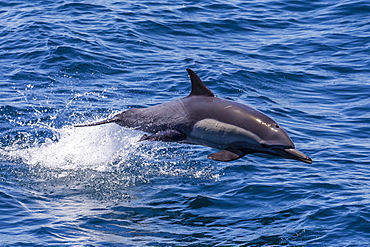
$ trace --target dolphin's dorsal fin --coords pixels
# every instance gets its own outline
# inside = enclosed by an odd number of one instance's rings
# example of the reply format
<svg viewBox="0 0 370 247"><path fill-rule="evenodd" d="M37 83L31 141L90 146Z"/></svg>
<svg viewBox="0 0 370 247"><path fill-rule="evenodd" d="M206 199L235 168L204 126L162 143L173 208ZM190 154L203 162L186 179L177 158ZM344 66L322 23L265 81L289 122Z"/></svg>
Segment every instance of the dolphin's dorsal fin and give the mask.
<svg viewBox="0 0 370 247"><path fill-rule="evenodd" d="M206 87L206 86L194 71L188 68L186 69L189 75L191 80L192 88L191 92L188 97L193 96L204 96L215 97L215 96L211 91L211 90Z"/></svg>

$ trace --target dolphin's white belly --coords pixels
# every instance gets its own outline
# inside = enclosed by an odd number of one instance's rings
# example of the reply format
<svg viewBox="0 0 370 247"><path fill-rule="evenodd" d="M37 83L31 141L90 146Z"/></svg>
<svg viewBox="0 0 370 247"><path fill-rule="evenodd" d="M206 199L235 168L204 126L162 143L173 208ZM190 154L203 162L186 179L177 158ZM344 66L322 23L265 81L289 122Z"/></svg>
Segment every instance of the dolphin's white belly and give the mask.
<svg viewBox="0 0 370 247"><path fill-rule="evenodd" d="M261 138L249 131L243 128L230 124L225 123L214 119L207 118L196 122L191 131L187 136L186 142L190 143L203 145L219 149L224 149L234 144L255 145L261 142Z"/></svg>

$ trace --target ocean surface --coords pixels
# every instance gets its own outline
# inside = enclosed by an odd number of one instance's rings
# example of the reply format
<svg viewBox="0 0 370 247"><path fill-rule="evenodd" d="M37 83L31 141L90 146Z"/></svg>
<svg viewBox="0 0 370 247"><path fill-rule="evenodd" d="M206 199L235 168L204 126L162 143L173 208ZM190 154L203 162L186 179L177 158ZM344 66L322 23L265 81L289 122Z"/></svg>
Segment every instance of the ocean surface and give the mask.
<svg viewBox="0 0 370 247"><path fill-rule="evenodd" d="M370 246L370 3L366 0L329 0L307 1L300 0L226 1L161 1L73 0L39 1L13 0L0 3L0 246ZM207 147L184 144L156 142L137 142L144 133L111 124L87 128L73 128L75 124L101 120L126 109L148 107L186 96L190 93L190 83L185 68L192 68L217 96L254 107L276 120L288 133L298 149L313 159L312 164L275 157L248 155L241 159L226 163L209 160L205 156L216 151Z"/></svg>

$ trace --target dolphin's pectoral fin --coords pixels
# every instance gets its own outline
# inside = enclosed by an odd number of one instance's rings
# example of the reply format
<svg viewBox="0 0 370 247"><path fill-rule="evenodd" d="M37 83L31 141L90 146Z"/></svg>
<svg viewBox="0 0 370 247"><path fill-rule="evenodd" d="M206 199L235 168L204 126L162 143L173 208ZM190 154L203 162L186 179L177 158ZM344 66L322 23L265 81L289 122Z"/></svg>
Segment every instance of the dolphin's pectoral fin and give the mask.
<svg viewBox="0 0 370 247"><path fill-rule="evenodd" d="M254 153L254 151L249 149L236 149L232 147L229 147L225 149L215 153L208 155L207 158L218 161L224 161L222 162L232 161L240 158L248 154Z"/></svg>
<svg viewBox="0 0 370 247"><path fill-rule="evenodd" d="M183 133L177 130L169 129L170 130L160 131L152 135L148 135L144 134L140 139L139 142L146 140L151 141L157 141L174 142L181 141L186 139L186 135Z"/></svg>

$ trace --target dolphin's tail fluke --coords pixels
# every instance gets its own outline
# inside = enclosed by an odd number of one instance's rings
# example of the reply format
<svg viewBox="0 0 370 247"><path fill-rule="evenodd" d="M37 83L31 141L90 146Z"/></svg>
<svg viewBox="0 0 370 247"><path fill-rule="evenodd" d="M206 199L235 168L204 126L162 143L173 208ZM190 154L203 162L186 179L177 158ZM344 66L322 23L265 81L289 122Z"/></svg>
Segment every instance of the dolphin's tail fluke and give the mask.
<svg viewBox="0 0 370 247"><path fill-rule="evenodd" d="M113 118L100 121L92 123L84 124L80 124L73 126L76 127L82 127L95 126L104 124L109 123L116 122L120 120L116 117L113 117Z"/></svg>

